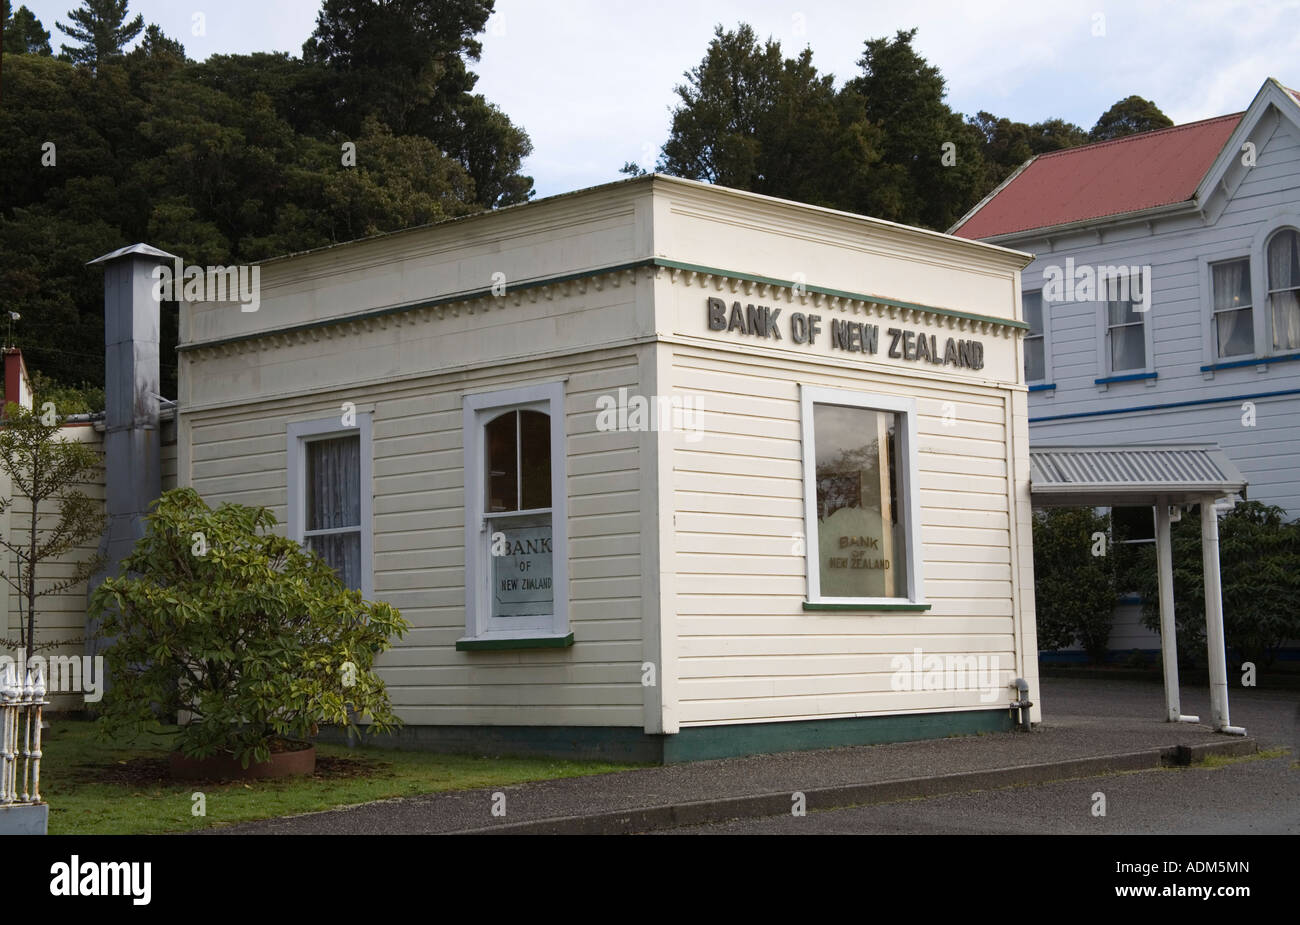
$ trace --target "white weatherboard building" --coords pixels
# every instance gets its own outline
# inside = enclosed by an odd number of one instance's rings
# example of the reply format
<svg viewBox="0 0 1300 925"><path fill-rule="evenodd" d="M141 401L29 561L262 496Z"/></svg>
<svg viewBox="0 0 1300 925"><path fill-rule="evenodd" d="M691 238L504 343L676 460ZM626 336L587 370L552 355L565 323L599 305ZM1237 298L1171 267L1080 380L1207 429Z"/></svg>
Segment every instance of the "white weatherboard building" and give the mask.
<svg viewBox="0 0 1300 925"><path fill-rule="evenodd" d="M656 174L493 212L262 263L259 311L228 303L182 304L177 478L209 501L264 505L356 587L399 608L414 629L379 664L405 727L397 741L418 746L609 755L663 761L1008 728L1016 677L1037 695L1027 432L1018 251Z"/></svg>
<svg viewBox="0 0 1300 925"><path fill-rule="evenodd" d="M1300 429L1295 425L1300 399L1300 92L1269 78L1244 112L1039 156L1026 164L951 229L954 234L1031 252L1036 256L1022 273L1024 316L1032 328L1024 340L1032 446L1074 444L1101 447L1139 441L1161 446L1209 442L1217 444L1250 482L1246 497L1286 509L1289 520L1300 516ZM1138 623L1139 605L1130 599L1118 609L1111 650L1155 649L1159 639ZM1150 507L1119 510L1130 534L1143 539L1155 535Z"/></svg>

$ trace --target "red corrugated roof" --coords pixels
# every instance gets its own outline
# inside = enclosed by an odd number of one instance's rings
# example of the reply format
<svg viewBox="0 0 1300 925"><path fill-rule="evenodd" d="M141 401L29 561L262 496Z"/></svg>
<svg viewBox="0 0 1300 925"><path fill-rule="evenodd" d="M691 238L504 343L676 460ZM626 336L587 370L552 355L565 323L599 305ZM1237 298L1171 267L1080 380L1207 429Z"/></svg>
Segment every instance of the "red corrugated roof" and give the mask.
<svg viewBox="0 0 1300 925"><path fill-rule="evenodd" d="M1198 186L1244 114L1238 113L1038 156L952 234L969 239L979 239L1019 231L1048 227L1182 202L1192 198Z"/></svg>

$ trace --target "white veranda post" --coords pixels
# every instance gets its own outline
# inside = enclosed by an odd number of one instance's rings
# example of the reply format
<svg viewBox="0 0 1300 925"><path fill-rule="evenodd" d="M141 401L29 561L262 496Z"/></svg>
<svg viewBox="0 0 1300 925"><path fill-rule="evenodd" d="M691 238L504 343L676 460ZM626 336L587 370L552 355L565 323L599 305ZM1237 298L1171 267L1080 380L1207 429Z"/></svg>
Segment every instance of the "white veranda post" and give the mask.
<svg viewBox="0 0 1300 925"><path fill-rule="evenodd" d="M1201 497L1202 543L1207 643L1211 701L1211 720L1215 731L1245 736L1245 728L1230 725L1219 554L1218 518L1213 494Z"/></svg>
<svg viewBox="0 0 1300 925"><path fill-rule="evenodd" d="M1175 611L1174 604L1170 506L1167 498L1160 497L1155 507L1156 549L1160 613L1160 631L1166 700L1167 721L1199 723L1199 716L1181 714L1176 637Z"/></svg>

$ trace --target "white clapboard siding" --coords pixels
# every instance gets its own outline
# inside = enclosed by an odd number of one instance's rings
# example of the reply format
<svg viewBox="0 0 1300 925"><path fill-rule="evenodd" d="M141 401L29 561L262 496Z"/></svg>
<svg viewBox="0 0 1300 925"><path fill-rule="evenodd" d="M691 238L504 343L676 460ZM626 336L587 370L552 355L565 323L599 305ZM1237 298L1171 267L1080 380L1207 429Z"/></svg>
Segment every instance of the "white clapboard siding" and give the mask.
<svg viewBox="0 0 1300 925"><path fill-rule="evenodd" d="M343 400L373 414L374 596L398 607L413 629L378 661L399 714L406 722L442 724L639 725L643 723L640 498L640 433L597 431L598 399L624 388L638 392L638 359L629 352L588 353L567 368L565 411L568 452L570 623L577 644L571 648L489 652L457 652L454 643L465 634L463 465L461 391L487 391L555 377L543 364L449 376L322 393L310 398L192 414L191 484L212 505L226 500L267 505L282 522L286 512L286 429L289 421L336 415Z"/></svg>
<svg viewBox="0 0 1300 925"><path fill-rule="evenodd" d="M1006 427L1008 391L883 375L860 368L791 370L758 354L722 356L678 347L673 363L673 393L703 401L702 440L674 440L672 481L676 514L676 615L679 709L683 726L991 707L974 691L896 691L891 688L892 660L921 647L927 654L984 656L999 663L997 703L1015 668L1015 600L1013 596ZM925 594L933 609L923 614L805 612L807 563L798 543L805 531L799 383L917 398L921 535L926 555Z"/></svg>

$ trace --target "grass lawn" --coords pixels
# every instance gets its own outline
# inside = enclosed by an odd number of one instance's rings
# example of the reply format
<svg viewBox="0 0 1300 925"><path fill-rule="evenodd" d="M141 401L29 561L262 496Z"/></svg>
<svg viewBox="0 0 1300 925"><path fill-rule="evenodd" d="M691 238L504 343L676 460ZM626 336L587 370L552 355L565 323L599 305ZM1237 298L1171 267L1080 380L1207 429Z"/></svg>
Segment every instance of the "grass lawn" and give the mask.
<svg viewBox="0 0 1300 925"><path fill-rule="evenodd" d="M170 781L167 772L167 756L176 737L159 732L123 747L98 741L93 722L56 718L42 740L41 794L50 805L49 834L143 834L183 832L245 821L327 809L393 797L512 784L534 780L582 776L630 769L634 765L538 758L488 758L318 744L317 772L312 776L279 780L218 783ZM205 794L206 816L192 815L196 791Z"/></svg>

